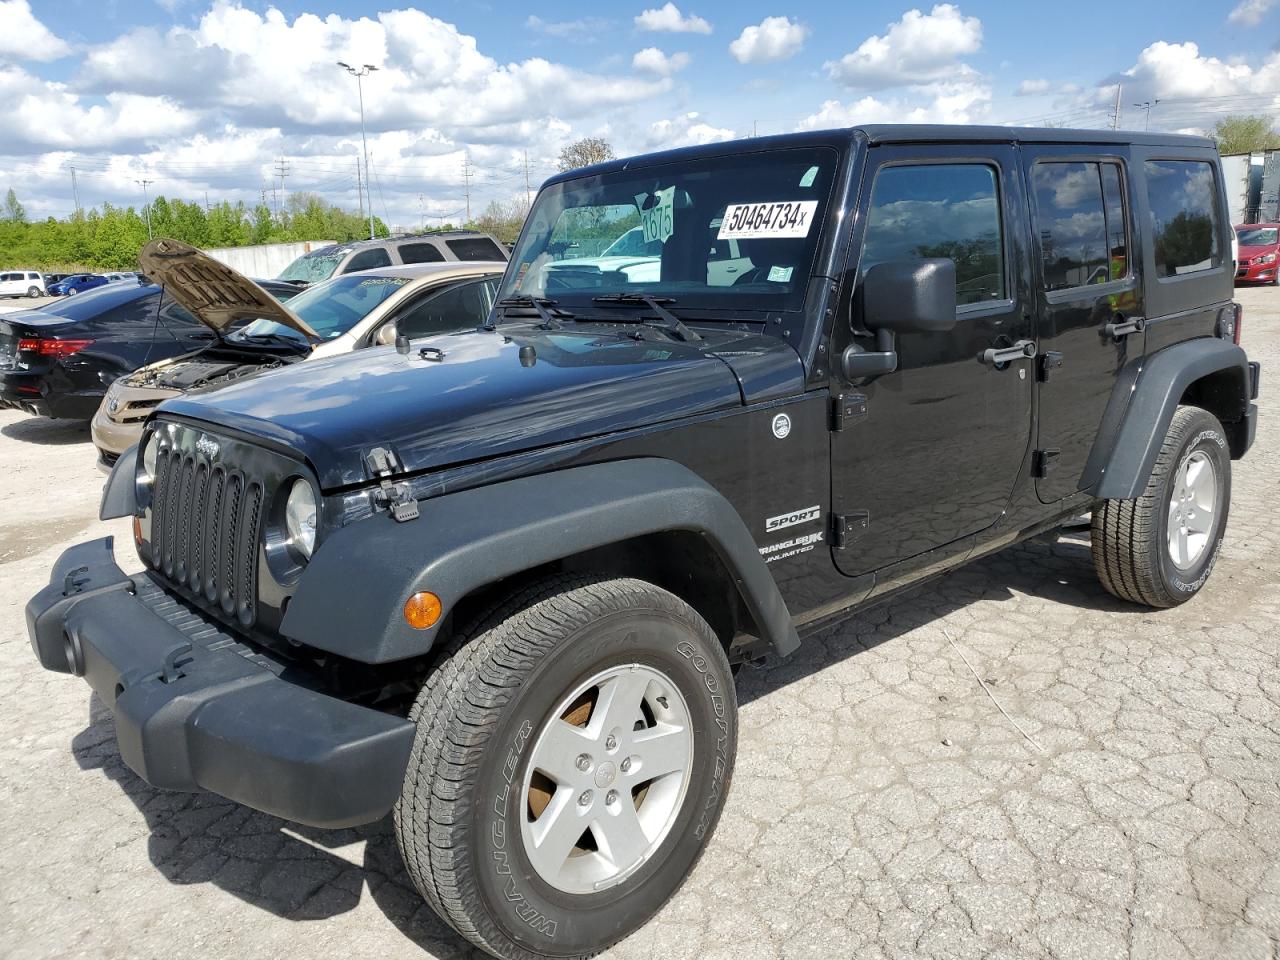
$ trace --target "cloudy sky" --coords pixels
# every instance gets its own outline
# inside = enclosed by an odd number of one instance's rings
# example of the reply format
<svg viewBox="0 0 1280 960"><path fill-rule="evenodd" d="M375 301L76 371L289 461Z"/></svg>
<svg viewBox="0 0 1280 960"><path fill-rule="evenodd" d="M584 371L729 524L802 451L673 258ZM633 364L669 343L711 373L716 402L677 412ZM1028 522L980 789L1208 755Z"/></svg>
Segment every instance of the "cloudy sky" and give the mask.
<svg viewBox="0 0 1280 960"><path fill-rule="evenodd" d="M878 0L836 5L817 0L579 4L454 0L413 6L339 0L0 0L0 190L12 185L32 216L65 216L73 210L72 167L83 206L140 203L139 178L171 198L254 201L282 189L309 190L354 209L360 133L355 82L334 61L379 66L364 82L375 213L404 228L461 218L469 183L473 213L490 200L524 195L526 171L533 188L552 171L559 147L580 136L604 136L623 154L742 136L873 122L914 121L1108 125L1117 85L1122 84L1122 124L1141 127L1144 112L1133 104L1158 99L1150 117L1152 129L1206 129L1227 112L1280 113L1280 0L1119 2L1086 0L1051 6L971 2L912 5Z"/></svg>

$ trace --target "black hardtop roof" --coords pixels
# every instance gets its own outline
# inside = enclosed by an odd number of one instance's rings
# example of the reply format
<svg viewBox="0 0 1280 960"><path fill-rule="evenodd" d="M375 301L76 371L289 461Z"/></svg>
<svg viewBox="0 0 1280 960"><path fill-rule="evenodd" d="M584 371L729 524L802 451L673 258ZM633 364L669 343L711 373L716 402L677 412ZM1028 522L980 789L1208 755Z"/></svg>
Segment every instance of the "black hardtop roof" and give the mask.
<svg viewBox="0 0 1280 960"><path fill-rule="evenodd" d="M686 147L605 162L555 175L545 182L553 183L590 174L608 173L657 162L670 162L790 147L827 146L840 148L858 140L874 145L898 143L992 143L1085 144L1163 146L1215 149L1214 141L1206 137L1140 131L1021 127L990 125L906 124L868 124L847 128L765 136Z"/></svg>

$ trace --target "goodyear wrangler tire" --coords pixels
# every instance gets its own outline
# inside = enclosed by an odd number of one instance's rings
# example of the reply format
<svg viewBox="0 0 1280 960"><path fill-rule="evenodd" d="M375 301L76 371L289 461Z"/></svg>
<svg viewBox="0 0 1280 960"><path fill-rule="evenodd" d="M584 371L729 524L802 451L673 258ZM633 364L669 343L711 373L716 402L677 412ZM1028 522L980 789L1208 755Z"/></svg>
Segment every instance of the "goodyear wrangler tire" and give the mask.
<svg viewBox="0 0 1280 960"><path fill-rule="evenodd" d="M451 643L424 686L410 715L419 728L394 823L409 874L434 910L468 940L501 958L587 957L640 928L672 895L697 861L718 820L730 782L737 736L736 698L729 664L714 632L692 608L670 593L642 581L564 576L538 582L485 616Z"/></svg>
<svg viewBox="0 0 1280 960"><path fill-rule="evenodd" d="M1094 509L1091 532L1093 561L1104 588L1119 598L1152 607L1165 608L1181 604L1196 594L1207 580L1221 548L1230 502L1231 485L1229 447L1220 421L1203 409L1186 406L1177 409L1143 494L1135 500L1106 500Z"/></svg>

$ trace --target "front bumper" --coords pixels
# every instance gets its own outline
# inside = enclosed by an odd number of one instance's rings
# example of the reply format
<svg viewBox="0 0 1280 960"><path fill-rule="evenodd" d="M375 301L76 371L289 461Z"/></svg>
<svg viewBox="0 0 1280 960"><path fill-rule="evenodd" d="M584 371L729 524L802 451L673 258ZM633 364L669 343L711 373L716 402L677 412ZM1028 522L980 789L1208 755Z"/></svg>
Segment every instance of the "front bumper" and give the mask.
<svg viewBox="0 0 1280 960"><path fill-rule="evenodd" d="M72 546L55 562L49 585L28 602L25 614L33 650L44 668L83 676L114 715L118 745L125 763L152 786L179 791L207 790L265 812L304 824L334 828L372 822L388 813L399 794L416 728L408 720L334 698L296 682L288 667L265 657L166 593L146 573L127 577L114 562L111 537Z"/></svg>
<svg viewBox="0 0 1280 960"><path fill-rule="evenodd" d="M1277 272L1280 268L1280 262L1272 262L1267 264L1257 264L1243 265L1237 268L1235 279L1239 282L1273 282L1277 276Z"/></svg>

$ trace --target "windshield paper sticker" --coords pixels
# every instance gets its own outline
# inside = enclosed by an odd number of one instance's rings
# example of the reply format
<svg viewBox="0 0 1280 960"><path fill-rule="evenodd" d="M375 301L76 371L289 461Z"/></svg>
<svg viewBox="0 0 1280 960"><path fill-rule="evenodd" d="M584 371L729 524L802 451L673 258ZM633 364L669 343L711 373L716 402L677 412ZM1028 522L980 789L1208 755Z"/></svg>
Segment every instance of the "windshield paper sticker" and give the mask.
<svg viewBox="0 0 1280 960"><path fill-rule="evenodd" d="M726 208L717 238L723 239L784 238L803 238L808 235L818 201L814 200L729 204Z"/></svg>
<svg viewBox="0 0 1280 960"><path fill-rule="evenodd" d="M654 191L652 195L654 201L652 206L645 208L645 203L650 200L650 194L635 194L635 201L640 213L643 232L643 238L646 243L654 241L664 243L672 236L674 229L674 186Z"/></svg>

